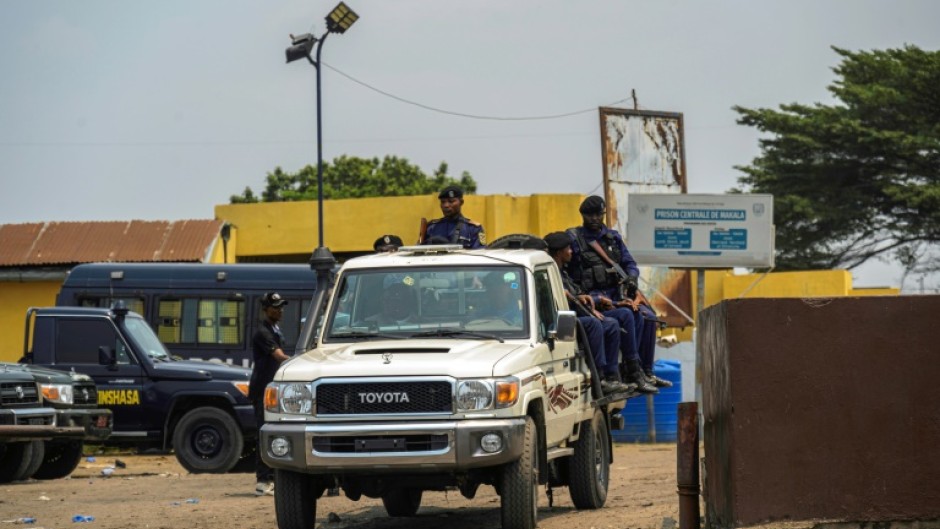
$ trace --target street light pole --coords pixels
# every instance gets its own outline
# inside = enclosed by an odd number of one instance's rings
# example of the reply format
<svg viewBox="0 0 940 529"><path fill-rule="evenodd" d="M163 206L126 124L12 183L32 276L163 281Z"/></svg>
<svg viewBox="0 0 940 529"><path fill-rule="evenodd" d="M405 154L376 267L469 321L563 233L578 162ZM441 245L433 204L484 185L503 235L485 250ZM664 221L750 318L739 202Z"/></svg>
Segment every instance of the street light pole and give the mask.
<svg viewBox="0 0 940 529"><path fill-rule="evenodd" d="M317 163L318 205L318 248L324 247L324 229L323 206L323 157L322 150L323 146L322 137L322 99L320 58L322 46L330 32L326 32L317 42L316 55L316 60L311 60L308 54L307 58L314 65L316 72L316 111L317 133Z"/></svg>
<svg viewBox="0 0 940 529"><path fill-rule="evenodd" d="M316 292L313 302L313 321L307 322L298 338L296 352L305 351L313 339L321 308L324 304L333 279L332 273L336 260L328 248L324 246L323 179L322 127L321 53L323 44L330 33L343 33L358 19L358 15L341 2L326 16L326 32L319 38L308 33L296 37L291 35L292 45L286 49L287 64L305 57L316 69L316 113L317 129L318 245L311 255L310 266L316 272L317 280ZM309 55L316 44L315 60Z"/></svg>
<svg viewBox="0 0 940 529"><path fill-rule="evenodd" d="M358 15L341 1L326 17L327 30L322 36L318 38L311 34L304 34L296 37L291 34L292 44L286 51L287 64L305 57L314 67L316 71L316 110L317 132L317 170L318 200L318 247L310 261L313 267L313 260L317 258L317 252L324 248L323 187L322 119L321 54L323 44L330 33L344 33L358 19ZM315 59L311 58L310 54L314 45L316 45Z"/></svg>

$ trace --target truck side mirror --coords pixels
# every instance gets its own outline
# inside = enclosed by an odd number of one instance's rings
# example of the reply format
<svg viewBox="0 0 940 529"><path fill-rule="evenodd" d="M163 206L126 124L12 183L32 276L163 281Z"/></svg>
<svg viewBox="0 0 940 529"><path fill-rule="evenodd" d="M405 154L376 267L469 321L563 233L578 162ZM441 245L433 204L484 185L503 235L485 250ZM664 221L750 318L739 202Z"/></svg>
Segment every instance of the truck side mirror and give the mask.
<svg viewBox="0 0 940 529"><path fill-rule="evenodd" d="M109 369L116 369L117 361L116 357L113 351L110 347L106 346L99 346L98 351L98 360L100 365L108 366Z"/></svg>
<svg viewBox="0 0 940 529"><path fill-rule="evenodd" d="M561 341L572 341L575 339L577 322L575 311L558 311L554 330L550 332L552 338Z"/></svg>

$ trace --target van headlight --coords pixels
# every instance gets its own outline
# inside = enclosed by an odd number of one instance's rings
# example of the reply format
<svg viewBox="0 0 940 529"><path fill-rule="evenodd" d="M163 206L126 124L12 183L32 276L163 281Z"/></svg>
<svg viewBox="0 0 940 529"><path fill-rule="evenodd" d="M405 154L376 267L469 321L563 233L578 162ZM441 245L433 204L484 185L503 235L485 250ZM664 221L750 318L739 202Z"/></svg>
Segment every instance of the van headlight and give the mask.
<svg viewBox="0 0 940 529"><path fill-rule="evenodd" d="M265 407L268 411L292 414L306 415L311 414L313 407L313 394L308 384L297 382L291 383L270 384L266 389Z"/></svg>
<svg viewBox="0 0 940 529"><path fill-rule="evenodd" d="M511 407L516 404L519 394L519 380L514 377L509 377L502 379L484 379L462 380L457 383L456 400L458 411L462 412Z"/></svg>
<svg viewBox="0 0 940 529"><path fill-rule="evenodd" d="M44 399L47 401L57 403L70 405L74 403L74 399L73 386L70 384L40 384L41 391Z"/></svg>

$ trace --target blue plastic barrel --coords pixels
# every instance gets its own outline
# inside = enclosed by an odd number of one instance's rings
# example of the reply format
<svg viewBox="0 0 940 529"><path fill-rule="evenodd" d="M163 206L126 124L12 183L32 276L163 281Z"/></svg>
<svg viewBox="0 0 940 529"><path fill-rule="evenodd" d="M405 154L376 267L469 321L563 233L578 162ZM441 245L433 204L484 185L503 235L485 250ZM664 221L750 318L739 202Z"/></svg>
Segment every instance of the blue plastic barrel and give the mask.
<svg viewBox="0 0 940 529"><path fill-rule="evenodd" d="M659 393L652 397L654 409L655 437L655 442L675 442L677 437L677 405L682 401L681 366L679 360L658 360L654 363L653 370L657 376L673 383L673 387L665 388L659 388ZM611 431L615 442L651 442L646 396L639 396L628 400L624 409L620 412L624 419L624 429Z"/></svg>

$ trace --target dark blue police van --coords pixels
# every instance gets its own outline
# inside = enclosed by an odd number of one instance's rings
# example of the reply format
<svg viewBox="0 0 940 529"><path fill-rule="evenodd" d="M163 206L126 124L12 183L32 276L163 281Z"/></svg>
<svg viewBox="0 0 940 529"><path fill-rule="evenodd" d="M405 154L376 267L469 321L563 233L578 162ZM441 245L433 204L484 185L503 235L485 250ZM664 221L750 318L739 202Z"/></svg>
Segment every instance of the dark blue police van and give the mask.
<svg viewBox="0 0 940 529"><path fill-rule="evenodd" d="M270 264L94 263L75 266L66 278L56 300L57 306L110 308L119 299L131 311L141 314L172 354L187 359L218 361L245 367L251 366L251 338L261 319L260 298L265 292L276 291L288 301L280 326L285 338L287 352L293 351L316 286L316 275L307 264Z"/></svg>

